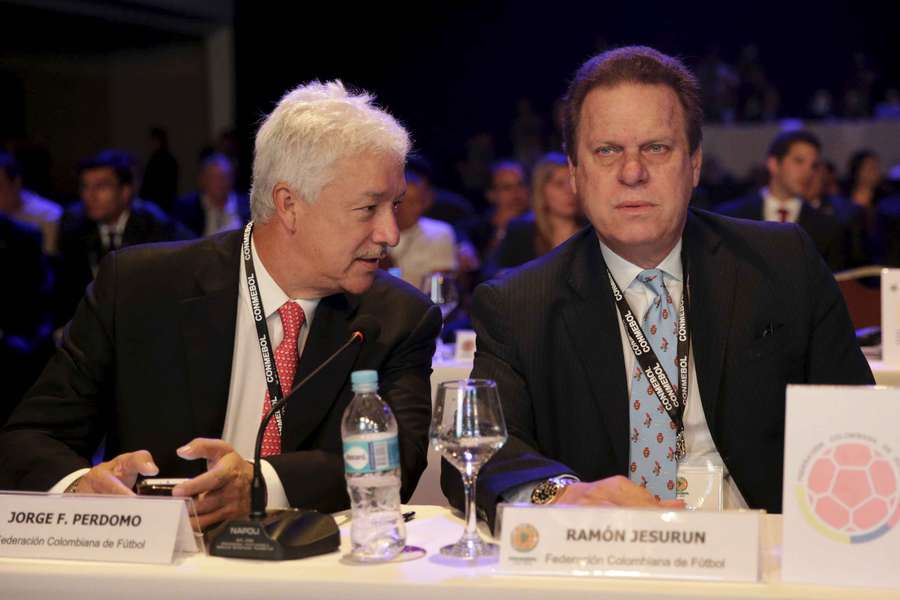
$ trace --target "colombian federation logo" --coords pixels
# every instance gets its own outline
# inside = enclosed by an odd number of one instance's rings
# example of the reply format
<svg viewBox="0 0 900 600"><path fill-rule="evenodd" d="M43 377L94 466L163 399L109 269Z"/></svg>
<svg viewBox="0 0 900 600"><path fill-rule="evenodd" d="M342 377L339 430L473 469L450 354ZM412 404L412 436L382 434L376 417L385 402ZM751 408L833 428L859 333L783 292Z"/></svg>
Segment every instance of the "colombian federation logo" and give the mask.
<svg viewBox="0 0 900 600"><path fill-rule="evenodd" d="M537 545L539 541L539 534L537 529L533 526L529 524L520 524L514 528L511 534L511 545L516 551L525 553L533 550Z"/></svg>
<svg viewBox="0 0 900 600"><path fill-rule="evenodd" d="M873 438L859 434L850 434L829 443L818 444L803 463L795 492L800 509L811 526L824 536L841 543L857 544L869 542L887 534L900 520L900 462L885 445L880 446Z"/></svg>

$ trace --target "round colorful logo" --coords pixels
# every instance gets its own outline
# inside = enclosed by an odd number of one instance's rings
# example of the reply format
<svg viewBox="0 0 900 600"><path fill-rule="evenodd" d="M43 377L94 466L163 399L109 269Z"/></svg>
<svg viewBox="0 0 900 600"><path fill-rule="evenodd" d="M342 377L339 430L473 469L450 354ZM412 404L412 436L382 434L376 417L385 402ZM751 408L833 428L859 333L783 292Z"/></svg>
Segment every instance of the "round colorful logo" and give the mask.
<svg viewBox="0 0 900 600"><path fill-rule="evenodd" d="M869 542L882 536L893 528L900 520L900 462L892 458L887 448L878 446L874 439L853 435L832 443L817 445L804 463L795 490L800 508L808 522L823 535L835 541L852 544Z"/></svg>
<svg viewBox="0 0 900 600"><path fill-rule="evenodd" d="M537 546L539 539L539 534L536 528L529 524L520 524L514 528L511 534L511 544L514 549L519 552L529 552Z"/></svg>

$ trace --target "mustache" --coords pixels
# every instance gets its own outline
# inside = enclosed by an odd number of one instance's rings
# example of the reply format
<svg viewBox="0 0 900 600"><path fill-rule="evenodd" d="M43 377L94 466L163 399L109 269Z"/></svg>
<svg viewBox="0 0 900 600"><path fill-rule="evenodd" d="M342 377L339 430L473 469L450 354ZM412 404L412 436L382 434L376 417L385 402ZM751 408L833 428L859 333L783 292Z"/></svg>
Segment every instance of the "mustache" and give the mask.
<svg viewBox="0 0 900 600"><path fill-rule="evenodd" d="M370 260L381 260L387 256L387 245L383 245L376 249L371 250L361 254L356 257L357 259Z"/></svg>

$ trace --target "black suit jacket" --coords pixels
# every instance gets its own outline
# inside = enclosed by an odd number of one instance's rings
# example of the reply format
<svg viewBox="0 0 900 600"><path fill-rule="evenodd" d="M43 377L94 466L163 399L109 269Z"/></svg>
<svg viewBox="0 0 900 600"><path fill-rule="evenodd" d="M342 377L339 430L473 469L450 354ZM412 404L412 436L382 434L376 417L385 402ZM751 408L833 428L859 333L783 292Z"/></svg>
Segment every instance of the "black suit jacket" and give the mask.
<svg viewBox="0 0 900 600"><path fill-rule="evenodd" d="M787 383L873 384L868 364L860 351L839 289L809 239L798 226L743 221L692 209L683 236L683 251L689 278L692 345L703 410L717 449L748 505L780 513L783 463L785 388ZM541 259L476 289L472 316L478 336L473 377L496 379L509 432L508 443L484 466L478 480L477 503L490 522L502 493L524 483L572 472L587 482L627 472L629 456L627 383L616 309L605 273L605 263L594 231L589 227ZM459 473L445 461L442 467L442 488L452 504L461 508L463 501Z"/></svg>
<svg viewBox="0 0 900 600"><path fill-rule="evenodd" d="M807 233L813 241L817 249L832 270L837 271L847 268L848 264L847 234L837 218L825 214L803 201L797 222ZM761 221L764 217L763 211L764 201L759 191L720 205L716 208L716 212L733 217Z"/></svg>
<svg viewBox="0 0 900 600"><path fill-rule="evenodd" d="M0 270L7 285L0 297L0 363L3 375L0 385L0 423L4 422L43 367L53 348L51 335L50 295L52 280L46 258L42 251L42 239L40 230L30 224L20 223L0 214Z"/></svg>
<svg viewBox="0 0 900 600"><path fill-rule="evenodd" d="M92 281L95 271L108 250L104 248L97 223L89 219L80 202L64 212L60 226L58 259L56 265L56 323L60 326L71 318L78 303L84 295L86 286ZM166 215L154 204L136 199L130 207L130 215L122 235L121 247L147 243L190 239L194 237L189 230Z"/></svg>
<svg viewBox="0 0 900 600"><path fill-rule="evenodd" d="M175 449L197 436L221 438L228 399L239 292L240 230L193 242L138 246L109 254L66 331L64 342L0 434L0 489L46 490L66 474L89 465L90 457L105 436L105 457L139 449L150 450L163 476L195 476L204 469L203 461L183 461L176 456ZM292 506L334 511L349 505L344 481L340 429L342 412L352 398L348 376L353 369L378 369L382 394L398 420L403 482L402 498L408 500L426 463L427 433L430 417L430 363L441 322L440 313L419 291L380 272L371 288L362 295L338 294L321 299L298 368L298 382L348 339L355 316L373 315L381 324L380 338L344 355L313 378L287 405L283 436L284 454L268 459L278 473Z"/></svg>

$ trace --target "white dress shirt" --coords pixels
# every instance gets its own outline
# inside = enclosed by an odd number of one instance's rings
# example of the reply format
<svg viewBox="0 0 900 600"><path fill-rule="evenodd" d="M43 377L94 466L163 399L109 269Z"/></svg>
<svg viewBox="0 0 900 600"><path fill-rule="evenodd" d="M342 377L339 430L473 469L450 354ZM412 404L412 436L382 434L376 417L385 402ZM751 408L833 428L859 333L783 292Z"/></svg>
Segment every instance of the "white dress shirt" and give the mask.
<svg viewBox="0 0 900 600"><path fill-rule="evenodd" d="M683 417L686 455L678 464L696 466L722 466L725 474L724 489L724 508L747 508L746 503L737 487L728 475L727 469L715 447L703 412L692 349L689 358L689 396ZM645 269L626 261L599 241L604 259L617 284L624 290L625 297L634 314L639 316L641 321L655 295L648 287L636 280L637 275ZM680 257L682 244L680 240L658 267L664 272L664 283L675 304L675 314L679 312L683 285L683 271ZM625 375L630 396L635 357L629 343L621 318L618 322L625 367ZM512 502L528 502L535 485L543 479L514 488L503 494L504 500ZM608 285L605 272L595 274L604 279L604 285Z"/></svg>
<svg viewBox="0 0 900 600"><path fill-rule="evenodd" d="M115 250L121 247L123 235L130 215L130 210L126 209L120 214L115 223L110 224L104 223L98 224L99 234L105 250Z"/></svg>
<svg viewBox="0 0 900 600"><path fill-rule="evenodd" d="M802 199L796 197L784 200L779 199L772 195L768 187L764 187L760 192L763 198L763 219L766 221L777 222L781 222L781 217L780 210L787 210L785 222L796 223L802 208Z"/></svg>
<svg viewBox="0 0 900 600"><path fill-rule="evenodd" d="M250 305L250 300L243 261L240 263L240 292L238 301L233 355L227 407L222 439L231 445L245 460L253 460L256 437L263 413L263 407L267 389L261 355ZM254 242L251 248L260 296L263 306L272 347L277 348L284 336L281 318L276 311L286 302L291 300L272 278L258 256ZM290 507L280 477L268 461L262 460L261 471L266 482L268 495L267 508L274 509ZM319 300L294 299L304 310L306 319L298 334L298 355L302 352ZM60 493L70 484L90 470L85 468L67 475L50 489L50 493ZM285 410L303 410L302 405L290 405Z"/></svg>

